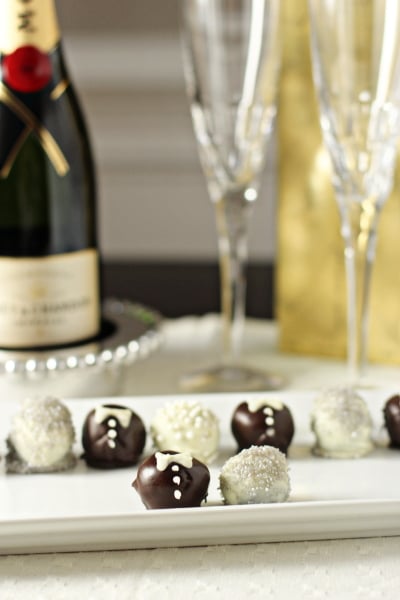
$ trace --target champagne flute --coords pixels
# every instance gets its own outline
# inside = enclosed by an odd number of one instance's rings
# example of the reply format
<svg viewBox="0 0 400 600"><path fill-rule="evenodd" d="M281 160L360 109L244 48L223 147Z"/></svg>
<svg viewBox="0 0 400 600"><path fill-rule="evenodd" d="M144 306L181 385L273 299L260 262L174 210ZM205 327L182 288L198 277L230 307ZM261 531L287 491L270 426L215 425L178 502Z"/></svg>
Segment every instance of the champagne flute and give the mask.
<svg viewBox="0 0 400 600"><path fill-rule="evenodd" d="M377 238L377 230L380 212L392 188L397 143L400 130L400 0L309 0L313 72L319 100L321 130L333 164L333 180L341 221L341 232L343 238L347 288L348 365L350 385L361 384L365 372L367 351L368 305L371 276Z"/></svg>
<svg viewBox="0 0 400 600"><path fill-rule="evenodd" d="M219 390L272 389L282 385L281 377L254 370L239 363L245 314L246 273L248 226L253 206L259 194L260 178L265 159L266 143L271 131L275 113L275 88L278 66L278 16L279 0L181 0L183 61L193 125L210 198L215 208L220 270L223 337L223 357L220 365L185 375L181 383L187 389L201 388Z"/></svg>

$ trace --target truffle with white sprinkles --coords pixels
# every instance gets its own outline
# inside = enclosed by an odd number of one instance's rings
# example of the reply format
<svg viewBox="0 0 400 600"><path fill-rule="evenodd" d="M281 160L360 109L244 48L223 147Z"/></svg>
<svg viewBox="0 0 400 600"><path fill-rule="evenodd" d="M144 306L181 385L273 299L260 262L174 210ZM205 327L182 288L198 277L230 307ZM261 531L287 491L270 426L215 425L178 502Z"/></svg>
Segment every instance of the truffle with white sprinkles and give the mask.
<svg viewBox="0 0 400 600"><path fill-rule="evenodd" d="M290 483L286 456L276 448L271 446L253 446L228 459L224 465L219 475L220 490L226 504L242 504L273 503L286 501L290 493Z"/></svg>
<svg viewBox="0 0 400 600"><path fill-rule="evenodd" d="M174 402L167 403L156 412L150 429L155 447L162 451L171 450L188 453L195 457L202 462L209 464L215 459L218 453L219 439L219 423L213 412L196 401L179 400Z"/></svg>
<svg viewBox="0 0 400 600"><path fill-rule="evenodd" d="M8 452L6 459L6 470L10 473L40 473L61 471L72 468L76 463L76 458L71 450L75 439L75 433L69 409L59 400L53 397L44 397L42 398L28 398L23 402L20 410L13 419L11 431L7 440Z"/></svg>
<svg viewBox="0 0 400 600"><path fill-rule="evenodd" d="M370 452L373 447L371 438L372 432L372 419L365 400L351 388L334 388L326 391L316 398L311 415L311 427L316 436L316 443L314 447L314 453L320 456L332 458L355 458L363 456Z"/></svg>

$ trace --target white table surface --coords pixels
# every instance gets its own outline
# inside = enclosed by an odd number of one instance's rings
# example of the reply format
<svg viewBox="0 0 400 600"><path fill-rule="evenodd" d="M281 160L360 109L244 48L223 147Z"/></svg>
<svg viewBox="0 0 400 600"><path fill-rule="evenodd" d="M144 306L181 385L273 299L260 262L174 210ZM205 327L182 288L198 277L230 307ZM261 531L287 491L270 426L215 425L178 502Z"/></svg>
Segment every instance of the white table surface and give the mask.
<svg viewBox="0 0 400 600"><path fill-rule="evenodd" d="M13 556L0 556L0 600L86 598L175 600L205 598L253 599L257 598L290 599L358 599L362 600L396 597L400 584L400 537L376 538L189 548ZM200 318L185 318L166 323L164 347L154 356L129 368L121 389L121 395L143 395L176 394L180 392L178 381L181 372L213 361L218 338L218 320L213 314ZM287 388L295 390L316 388L340 382L347 375L343 362L278 354L276 350L277 330L274 324L261 321L248 321L246 325L244 354L249 364L279 372L287 377ZM374 365L369 367L368 378L372 385L400 386L400 368Z"/></svg>

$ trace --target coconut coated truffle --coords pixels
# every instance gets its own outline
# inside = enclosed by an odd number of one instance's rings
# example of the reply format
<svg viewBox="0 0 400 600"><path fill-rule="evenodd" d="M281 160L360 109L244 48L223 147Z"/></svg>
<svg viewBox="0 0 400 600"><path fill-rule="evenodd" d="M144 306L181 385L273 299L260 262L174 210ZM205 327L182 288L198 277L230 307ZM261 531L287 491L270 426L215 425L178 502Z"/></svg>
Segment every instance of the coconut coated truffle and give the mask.
<svg viewBox="0 0 400 600"><path fill-rule="evenodd" d="M53 397L46 397L42 398L29 398L24 401L19 412L15 415L7 442L9 451L6 457L6 468L8 472L25 473L54 472L69 469L75 465L76 459L72 452L72 448L75 438L75 434L70 411L61 401Z"/></svg>

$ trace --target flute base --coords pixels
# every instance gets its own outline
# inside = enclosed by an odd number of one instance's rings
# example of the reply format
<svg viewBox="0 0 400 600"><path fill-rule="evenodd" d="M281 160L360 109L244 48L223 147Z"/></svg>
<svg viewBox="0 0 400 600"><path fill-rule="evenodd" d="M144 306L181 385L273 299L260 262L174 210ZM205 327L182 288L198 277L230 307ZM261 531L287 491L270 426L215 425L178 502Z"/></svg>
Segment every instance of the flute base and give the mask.
<svg viewBox="0 0 400 600"><path fill-rule="evenodd" d="M279 375L261 371L244 366L238 365L216 365L218 366L193 371L183 375L180 380L180 386L184 391L230 392L253 391L262 390L267 391L276 390L282 388L285 382L283 377Z"/></svg>

